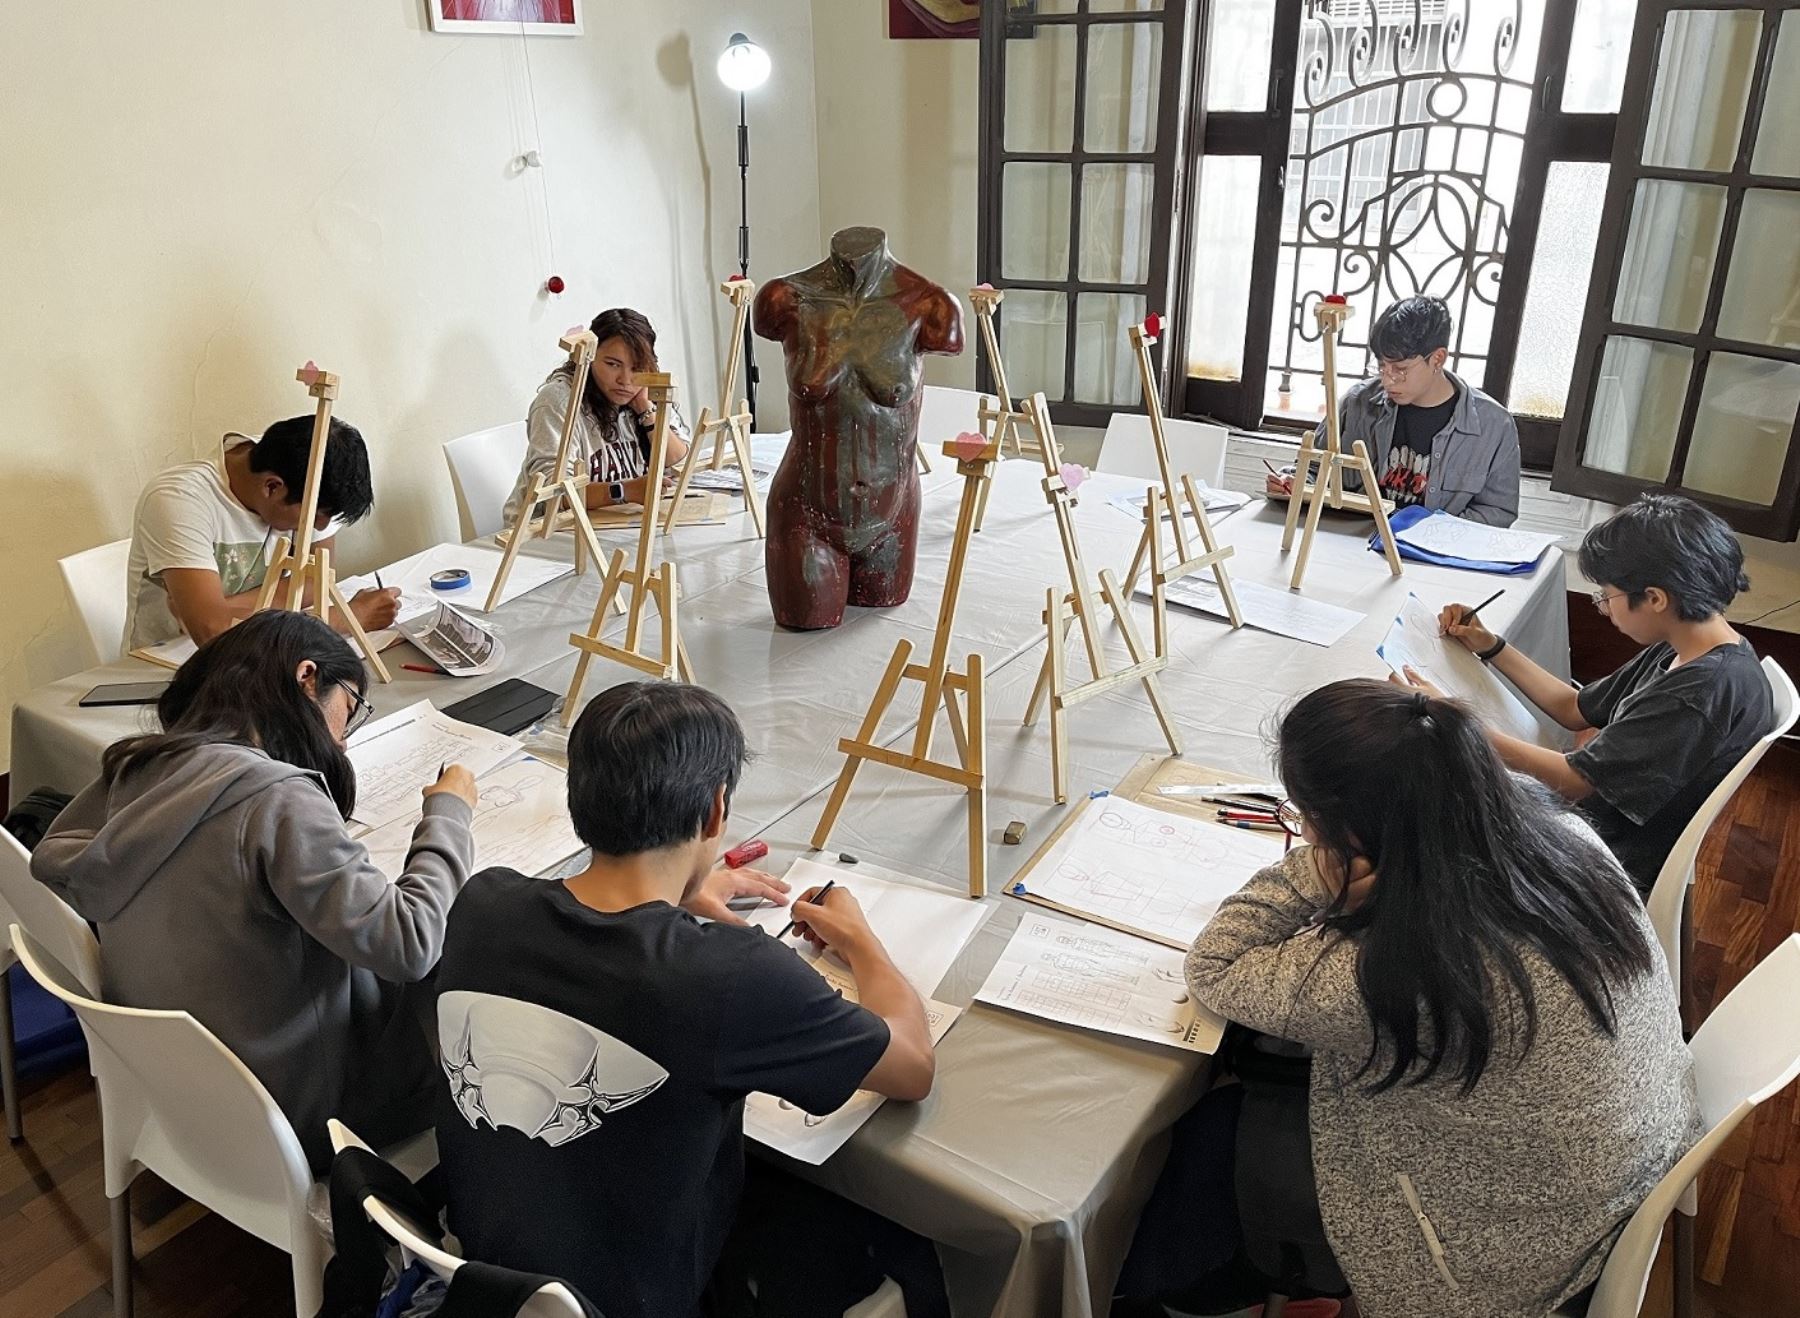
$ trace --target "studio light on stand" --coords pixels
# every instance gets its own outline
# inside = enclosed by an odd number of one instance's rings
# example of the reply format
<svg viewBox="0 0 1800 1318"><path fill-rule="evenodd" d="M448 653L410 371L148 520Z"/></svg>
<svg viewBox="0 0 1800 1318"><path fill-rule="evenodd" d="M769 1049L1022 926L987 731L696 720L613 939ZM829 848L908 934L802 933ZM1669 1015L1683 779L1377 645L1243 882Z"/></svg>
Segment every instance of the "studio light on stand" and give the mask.
<svg viewBox="0 0 1800 1318"><path fill-rule="evenodd" d="M747 202L747 186L749 163L749 143L746 112L746 93L762 86L771 74L771 61L768 53L740 32L732 35L717 64L717 72L725 86L739 94L738 157L740 180L739 273L748 279L750 258ZM746 400L754 423L759 373L755 362L750 324L746 320L744 349Z"/></svg>

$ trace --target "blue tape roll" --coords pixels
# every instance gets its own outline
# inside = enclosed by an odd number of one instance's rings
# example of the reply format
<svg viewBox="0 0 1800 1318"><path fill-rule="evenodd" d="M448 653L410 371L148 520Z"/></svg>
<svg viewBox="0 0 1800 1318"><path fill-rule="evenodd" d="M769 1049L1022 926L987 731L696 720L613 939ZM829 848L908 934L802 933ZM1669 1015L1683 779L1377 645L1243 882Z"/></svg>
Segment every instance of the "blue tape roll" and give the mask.
<svg viewBox="0 0 1800 1318"><path fill-rule="evenodd" d="M455 568L434 573L429 580L430 587L435 591L447 592L467 588L471 583L471 574L467 569Z"/></svg>

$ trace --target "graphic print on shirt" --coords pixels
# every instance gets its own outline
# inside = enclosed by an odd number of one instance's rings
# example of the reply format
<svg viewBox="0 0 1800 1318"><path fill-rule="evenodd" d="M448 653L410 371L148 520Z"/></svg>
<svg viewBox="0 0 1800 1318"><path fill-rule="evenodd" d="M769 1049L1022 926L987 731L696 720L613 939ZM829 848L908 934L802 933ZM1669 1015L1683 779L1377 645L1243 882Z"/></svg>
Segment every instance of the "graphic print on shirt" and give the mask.
<svg viewBox="0 0 1800 1318"><path fill-rule="evenodd" d="M1389 464L1380 481L1382 495L1398 507L1410 506L1422 502L1427 489L1431 456L1429 450L1420 455L1406 445L1396 441L1391 451Z"/></svg>
<svg viewBox="0 0 1800 1318"><path fill-rule="evenodd" d="M538 1004L496 995L457 990L441 994L438 1007L441 1060L456 1108L473 1129L485 1121L494 1130L507 1125L555 1148L600 1128L603 1119L646 1098L666 1081L669 1073L650 1058L591 1025Z"/></svg>
<svg viewBox="0 0 1800 1318"><path fill-rule="evenodd" d="M215 543L213 548L223 594L232 596L261 586L266 576L267 540L243 543Z"/></svg>

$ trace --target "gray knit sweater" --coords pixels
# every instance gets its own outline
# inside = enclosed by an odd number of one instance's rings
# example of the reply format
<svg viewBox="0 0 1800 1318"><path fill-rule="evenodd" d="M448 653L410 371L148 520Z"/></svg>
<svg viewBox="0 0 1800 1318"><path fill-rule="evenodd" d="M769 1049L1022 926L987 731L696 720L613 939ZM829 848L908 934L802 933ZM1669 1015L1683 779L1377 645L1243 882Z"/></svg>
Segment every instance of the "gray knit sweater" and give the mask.
<svg viewBox="0 0 1800 1318"><path fill-rule="evenodd" d="M1701 1133L1690 1055L1681 1038L1675 995L1659 950L1655 974L1612 990L1618 1025L1614 1037L1597 1030L1567 982L1533 952L1523 954L1536 999L1538 1034L1528 1054L1500 1037L1480 1082L1468 1096L1447 1077L1371 1095L1357 1073L1371 1045L1372 1025L1355 980L1355 940L1307 927L1328 899L1308 846L1257 875L1222 906L1187 956L1187 977L1196 999L1243 1025L1310 1045L1314 1051L1309 1107L1314 1167L1324 1224L1343 1271L1367 1318L1541 1318L1596 1278L1616 1234L1656 1182ZM1626 883L1616 870L1595 881Z"/></svg>

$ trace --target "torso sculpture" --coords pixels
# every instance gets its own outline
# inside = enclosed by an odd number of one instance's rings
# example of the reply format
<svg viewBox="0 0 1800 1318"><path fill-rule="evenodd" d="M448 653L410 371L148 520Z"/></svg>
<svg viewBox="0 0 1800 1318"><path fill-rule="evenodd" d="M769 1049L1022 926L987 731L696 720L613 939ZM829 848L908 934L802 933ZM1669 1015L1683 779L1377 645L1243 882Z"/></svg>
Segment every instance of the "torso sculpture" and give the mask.
<svg viewBox="0 0 1800 1318"><path fill-rule="evenodd" d="M801 630L839 625L846 605L891 607L907 600L913 577L920 495L915 462L923 353L959 354L963 343L960 305L949 292L893 260L881 229L851 227L833 235L830 258L812 268L762 285L754 304L755 333L784 345L793 437L769 490L766 578L774 617L783 626Z"/></svg>

